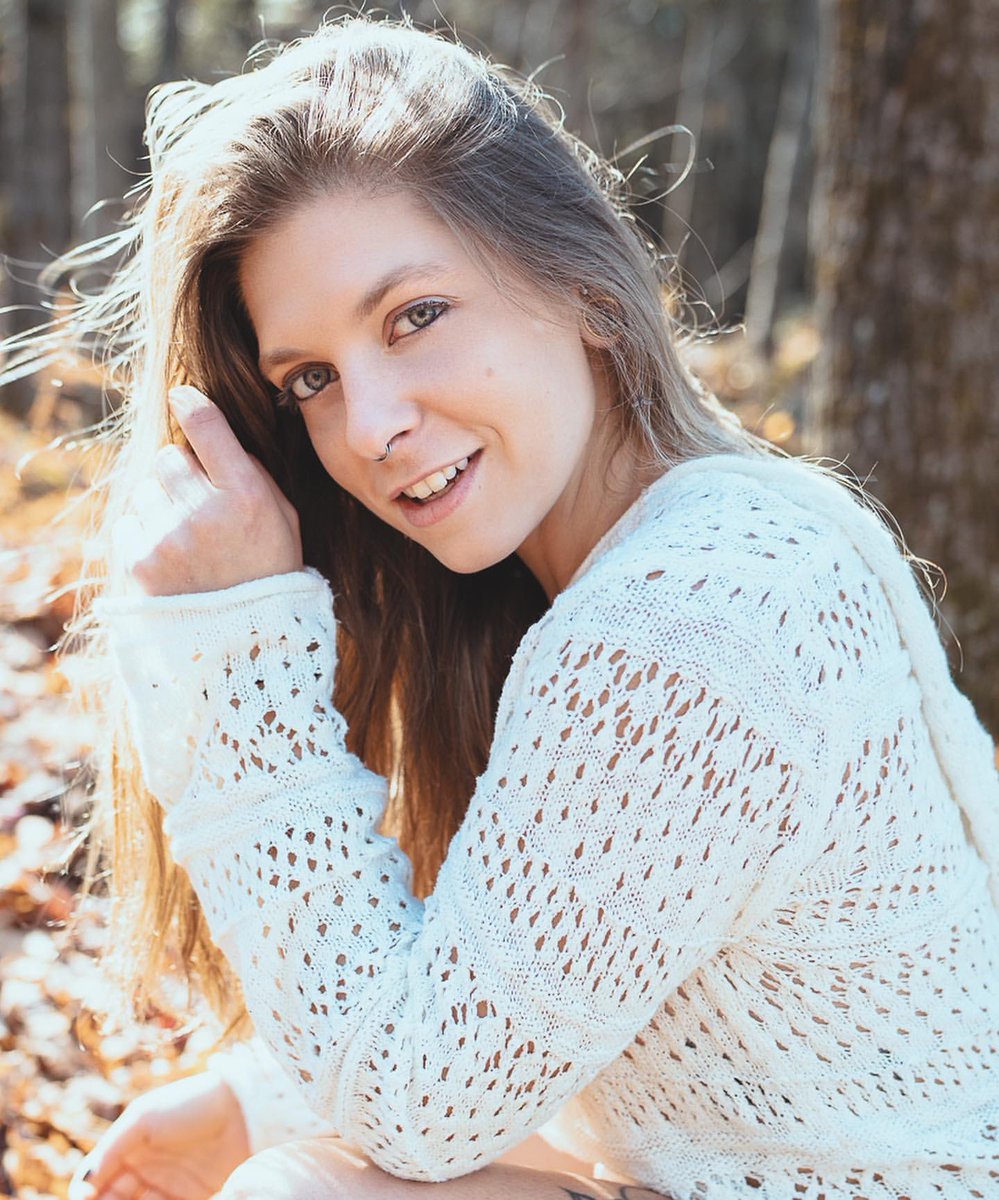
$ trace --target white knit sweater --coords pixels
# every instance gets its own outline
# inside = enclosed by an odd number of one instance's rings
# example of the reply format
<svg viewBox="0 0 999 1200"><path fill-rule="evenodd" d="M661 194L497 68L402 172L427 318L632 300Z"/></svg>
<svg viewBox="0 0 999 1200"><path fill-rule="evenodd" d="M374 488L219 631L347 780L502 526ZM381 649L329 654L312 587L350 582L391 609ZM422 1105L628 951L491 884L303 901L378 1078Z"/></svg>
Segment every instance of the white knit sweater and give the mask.
<svg viewBox="0 0 999 1200"><path fill-rule="evenodd" d="M102 602L148 784L164 805L173 856L189 873L215 940L239 974L258 1034L311 1109L247 1105L254 1143L332 1129L395 1176L440 1181L479 1169L541 1127L555 1144L680 1200L999 1197L999 789L989 740L950 680L937 634L910 572L884 528L839 485L798 463L731 455L684 463L653 485L603 539L517 650L499 705L491 756L426 904L410 893L410 865L395 841L377 833L387 785L344 750L344 721L331 705L335 631L329 587L314 571L271 577L210 594Z"/></svg>

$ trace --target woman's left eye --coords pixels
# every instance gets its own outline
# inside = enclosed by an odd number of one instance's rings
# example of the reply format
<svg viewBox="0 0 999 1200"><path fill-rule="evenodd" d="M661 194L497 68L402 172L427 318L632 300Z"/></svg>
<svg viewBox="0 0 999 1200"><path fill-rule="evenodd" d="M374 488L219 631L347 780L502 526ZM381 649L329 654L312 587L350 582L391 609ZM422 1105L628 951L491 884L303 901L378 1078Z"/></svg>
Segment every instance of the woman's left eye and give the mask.
<svg viewBox="0 0 999 1200"><path fill-rule="evenodd" d="M391 329L393 342L414 332L432 325L450 306L445 300L422 300L405 309L394 318ZM411 328L404 328L407 323Z"/></svg>

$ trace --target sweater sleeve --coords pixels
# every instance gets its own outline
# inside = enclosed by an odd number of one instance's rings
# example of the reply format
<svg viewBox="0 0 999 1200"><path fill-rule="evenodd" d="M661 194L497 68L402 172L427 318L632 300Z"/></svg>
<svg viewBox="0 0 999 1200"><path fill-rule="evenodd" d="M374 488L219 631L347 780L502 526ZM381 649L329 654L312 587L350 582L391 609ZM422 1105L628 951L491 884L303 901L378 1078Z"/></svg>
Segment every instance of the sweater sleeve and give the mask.
<svg viewBox="0 0 999 1200"><path fill-rule="evenodd" d="M669 994L734 934L798 829L799 772L783 749L697 664L666 661L650 632L616 618L602 637L600 616L569 631L552 612L525 639L503 691L491 755L425 906L410 891L410 864L395 841L376 832L386 804L386 784L344 749L344 720L332 706L335 630L329 591L313 572L202 596L107 603L105 616L126 686L150 784L160 787L173 856L188 872L215 940L240 976L256 1029L315 1111L390 1174L437 1182L479 1169L545 1123L633 1041ZM156 658L142 647L169 647Z"/></svg>

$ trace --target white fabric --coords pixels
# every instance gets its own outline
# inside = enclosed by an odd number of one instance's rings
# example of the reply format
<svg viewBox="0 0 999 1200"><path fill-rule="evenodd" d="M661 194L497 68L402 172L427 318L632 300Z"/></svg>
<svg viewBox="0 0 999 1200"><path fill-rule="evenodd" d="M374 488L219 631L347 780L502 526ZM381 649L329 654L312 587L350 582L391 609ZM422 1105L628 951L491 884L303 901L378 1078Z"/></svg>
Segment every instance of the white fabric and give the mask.
<svg viewBox="0 0 999 1200"><path fill-rule="evenodd" d="M254 1037L244 1041L235 1042L210 1056L208 1066L228 1084L239 1102L246 1127L251 1153L257 1153L269 1147L293 1140L317 1136L337 1136L337 1132L327 1119L313 1112L259 1037Z"/></svg>
<svg viewBox="0 0 999 1200"><path fill-rule="evenodd" d="M410 893L410 865L395 841L377 833L387 785L344 750L344 721L331 705L335 635L328 585L313 571L264 579L212 594L103 602L148 784L165 805L173 855L188 870L215 939L239 973L257 1030L315 1114L393 1175L439 1181L477 1170L539 1128L573 1153L683 1200L999 1197L999 919L996 908L999 789L989 740L951 681L930 615L888 533L838 485L796 462L721 456L680 465L654 484L600 543L517 650L498 709L492 753L425 906Z"/></svg>

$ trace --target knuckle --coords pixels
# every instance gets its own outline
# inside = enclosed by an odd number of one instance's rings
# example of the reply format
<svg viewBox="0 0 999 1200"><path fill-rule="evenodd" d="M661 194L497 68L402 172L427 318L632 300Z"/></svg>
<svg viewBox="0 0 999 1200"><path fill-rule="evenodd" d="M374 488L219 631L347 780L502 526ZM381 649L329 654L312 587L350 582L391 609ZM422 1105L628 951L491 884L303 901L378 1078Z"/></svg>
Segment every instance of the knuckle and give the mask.
<svg viewBox="0 0 999 1200"><path fill-rule="evenodd" d="M159 583L163 574L161 563L152 556L147 556L131 563L129 567L129 573L144 589L149 590L156 587Z"/></svg>
<svg viewBox="0 0 999 1200"><path fill-rule="evenodd" d="M156 579L165 569L169 569L188 558L190 553L190 542L183 529L175 528L165 533L153 543L143 548L142 552L137 555L130 566L131 573L141 581L150 582Z"/></svg>
<svg viewBox="0 0 999 1200"><path fill-rule="evenodd" d="M201 429L214 425L221 415L215 407L207 403L202 403L190 409L185 418L185 424L188 428Z"/></svg>
<svg viewBox="0 0 999 1200"><path fill-rule="evenodd" d="M141 584L146 584L150 582L150 564L148 558L136 558L127 564L127 573Z"/></svg>
<svg viewBox="0 0 999 1200"><path fill-rule="evenodd" d="M260 524L266 518L268 507L268 498L259 487L251 483L247 486L242 488L232 494L236 510L240 517L248 523L255 526Z"/></svg>

